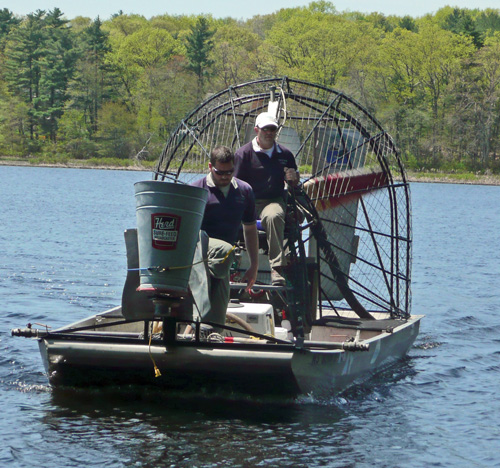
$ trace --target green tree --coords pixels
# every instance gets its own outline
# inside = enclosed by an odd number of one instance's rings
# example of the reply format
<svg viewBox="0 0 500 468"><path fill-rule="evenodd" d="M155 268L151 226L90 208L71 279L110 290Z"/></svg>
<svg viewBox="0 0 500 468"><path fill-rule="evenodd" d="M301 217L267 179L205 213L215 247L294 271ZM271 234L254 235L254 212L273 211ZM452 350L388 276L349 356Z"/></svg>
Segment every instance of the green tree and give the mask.
<svg viewBox="0 0 500 468"><path fill-rule="evenodd" d="M326 86L336 86L341 77L346 76L359 51L357 45L360 38L364 35L370 35L373 28L365 24L359 24L346 20L341 16L322 12L311 3L312 7L294 9L294 13L283 21L277 21L265 41L274 48L274 52L281 62L281 69L286 74L313 81Z"/></svg>
<svg viewBox="0 0 500 468"><path fill-rule="evenodd" d="M442 26L445 30L448 30L456 34L462 34L471 37L476 47L479 48L483 45L483 40L482 36L476 27L476 24L469 10L464 9L454 8L452 12L446 17Z"/></svg>
<svg viewBox="0 0 500 468"><path fill-rule="evenodd" d="M275 14L263 15L256 15L249 19L245 22L245 26L252 32L258 35L261 40L264 40L267 36L268 32L271 30L274 25L278 20L278 14L274 13Z"/></svg>
<svg viewBox="0 0 500 468"><path fill-rule="evenodd" d="M405 16L399 20L399 24L398 26L403 29L406 29L413 32L417 32L418 30L415 20L411 17L407 15Z"/></svg>
<svg viewBox="0 0 500 468"><path fill-rule="evenodd" d="M59 147L64 153L69 155L73 158L80 159L87 159L98 155L98 145L95 140L95 135L92 140L89 133L88 124L85 113L81 110L73 108L67 108L58 122Z"/></svg>
<svg viewBox="0 0 500 468"><path fill-rule="evenodd" d="M383 86L386 100L389 104L384 106L391 116L390 126L395 137L401 144L404 150L410 150L418 157L431 156L434 164L443 152L444 142L442 141L446 112L447 94L454 75L460 68L463 61L473 53L474 48L467 36L458 36L442 29L430 20L420 22L418 33L399 28L385 38L382 43L381 66L378 80ZM419 119L414 118L418 113Z"/></svg>
<svg viewBox="0 0 500 468"><path fill-rule="evenodd" d="M487 9L484 11L480 12L476 18L476 28L479 33L484 37L491 36L496 32L500 32L500 10Z"/></svg>
<svg viewBox="0 0 500 468"><path fill-rule="evenodd" d="M6 8L0 9L0 52L2 52L4 48L4 43L5 39L11 30L17 27L21 21L21 20L15 17L13 13Z"/></svg>
<svg viewBox="0 0 500 468"><path fill-rule="evenodd" d="M426 23L420 27L418 37L419 59L421 67L419 74L420 81L426 96L431 105L432 113L436 120L439 116L439 111L444 108L440 106L440 101L445 92L451 76L459 67L462 61L471 55L474 51L471 42L467 37L461 36L453 36L442 30L432 23Z"/></svg>
<svg viewBox="0 0 500 468"><path fill-rule="evenodd" d="M142 120L145 132L156 132L153 122L158 117L157 106L163 99L161 93L162 81L169 79L164 71L167 64L181 49L181 45L165 29L154 29L150 27L145 27L132 34L123 40L119 47L113 54L113 59L122 73L122 77L128 77L124 83L128 92L130 108L142 115Z"/></svg>
<svg viewBox="0 0 500 468"><path fill-rule="evenodd" d="M5 82L0 80L0 154L5 155L21 155L26 153L28 139L26 133L29 123L28 106L20 98L13 96L9 93Z"/></svg>
<svg viewBox="0 0 500 468"><path fill-rule="evenodd" d="M469 163L469 167L474 170L490 168L500 173L500 166L496 160L499 148L500 112L500 31L493 36L486 38L484 47L475 53L462 67L461 73L457 74L450 99L453 110L448 119L448 130L450 137L450 145L457 159L462 157Z"/></svg>
<svg viewBox="0 0 500 468"><path fill-rule="evenodd" d="M371 23L375 27L385 32L390 32L394 30L394 26L391 23L386 16L379 12L375 12L367 15L366 20Z"/></svg>
<svg viewBox="0 0 500 468"><path fill-rule="evenodd" d="M133 136L135 133L135 116L123 105L118 103L108 102L102 106L99 117L101 124L97 134L97 138L100 145L99 155L103 157L109 157L127 159L133 156L136 151L133 141Z"/></svg>
<svg viewBox="0 0 500 468"><path fill-rule="evenodd" d="M117 78L114 70L107 60L107 56L111 49L107 32L102 30L102 21L98 18L82 31L79 36L79 59L76 66L76 73L69 87L72 108L82 110L90 138L98 131L98 115L103 103L116 97L116 89Z"/></svg>
<svg viewBox="0 0 500 468"><path fill-rule="evenodd" d="M217 46L213 48L212 55L214 66L214 73L218 80L220 88L225 87L253 79L259 63L258 48L262 42L258 36L242 26L235 23L232 23L219 27L214 37L214 42Z"/></svg>
<svg viewBox="0 0 500 468"><path fill-rule="evenodd" d="M214 61L210 58L212 50L214 46L212 38L215 32L210 26L208 19L202 15L198 19L195 25L191 27L190 34L186 36L186 56L188 60L187 69L196 75L198 82L198 94L201 95L206 79L211 76L211 68Z"/></svg>
<svg viewBox="0 0 500 468"><path fill-rule="evenodd" d="M423 100L429 102L434 117L438 118L440 107L440 101L451 74L460 64L461 59L472 53L470 43L467 39L455 36L430 22L426 22L420 25L418 34L402 29L397 29L383 40L383 65L388 86L387 90L398 102L412 106L418 105Z"/></svg>
<svg viewBox="0 0 500 468"><path fill-rule="evenodd" d="M91 18L80 16L78 16L70 20L71 29L74 34L78 35L87 28L92 25L93 21Z"/></svg>
<svg viewBox="0 0 500 468"><path fill-rule="evenodd" d="M76 58L70 29L67 25L67 21L62 18L62 12L56 8L47 14L41 10L29 15L9 36L6 46L6 79L13 94L18 96L28 104L30 117L29 130L30 138L35 141L38 137L47 138L56 141L57 120L61 115L67 96L66 92L68 82L72 75Z"/></svg>
<svg viewBox="0 0 500 468"><path fill-rule="evenodd" d="M43 47L40 59L40 70L39 93L33 100L34 107L33 113L43 134L49 137L51 141L56 141L57 131L57 120L61 117L65 103L68 97L67 93L68 83L73 75L77 58L77 52L74 46L73 37L67 20L63 19L63 13L56 7L43 18Z"/></svg>
<svg viewBox="0 0 500 468"><path fill-rule="evenodd" d="M41 66L40 62L43 54L43 18L46 13L42 10L38 10L36 13L27 15L26 19L11 34L7 42L5 52L6 57L5 66L5 77L11 92L20 98L29 105L29 123L28 123L30 139L34 139L35 135L35 121L33 113L35 106L34 100L39 94L39 85L41 73Z"/></svg>
<svg viewBox="0 0 500 468"><path fill-rule="evenodd" d="M122 13L120 14L114 15L112 19L103 23L103 29L109 33L111 44L113 48L119 45L119 44L123 39L144 27L148 26L148 20L140 15L126 15Z"/></svg>
<svg viewBox="0 0 500 468"><path fill-rule="evenodd" d="M175 39L179 39L188 34L192 25L196 20L194 17L186 15L179 16L165 15L154 16L149 22L150 26L155 29L163 29L169 32Z"/></svg>

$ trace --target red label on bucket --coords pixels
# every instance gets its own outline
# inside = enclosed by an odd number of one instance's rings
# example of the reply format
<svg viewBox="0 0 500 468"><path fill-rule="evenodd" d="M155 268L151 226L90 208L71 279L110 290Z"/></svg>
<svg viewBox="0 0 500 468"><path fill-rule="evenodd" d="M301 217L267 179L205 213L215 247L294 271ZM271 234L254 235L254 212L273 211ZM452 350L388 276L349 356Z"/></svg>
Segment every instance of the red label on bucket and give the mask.
<svg viewBox="0 0 500 468"><path fill-rule="evenodd" d="M163 213L155 213L151 215L151 222L152 244L153 248L164 250L174 250L177 246L181 217L176 215Z"/></svg>

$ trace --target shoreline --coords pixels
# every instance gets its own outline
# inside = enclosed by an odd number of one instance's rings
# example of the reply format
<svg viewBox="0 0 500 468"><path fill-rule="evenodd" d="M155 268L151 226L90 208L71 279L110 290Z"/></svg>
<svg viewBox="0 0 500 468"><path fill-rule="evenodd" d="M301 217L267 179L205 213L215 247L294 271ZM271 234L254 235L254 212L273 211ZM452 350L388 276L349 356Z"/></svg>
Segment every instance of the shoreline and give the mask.
<svg viewBox="0 0 500 468"><path fill-rule="evenodd" d="M445 183L469 185L477 185L500 186L500 176L496 175L476 175L470 174L470 177L464 178L457 174L433 173L426 173L421 175L417 173L413 173L408 171L407 176L409 182L418 183ZM133 171L152 172L154 168L137 165L129 166L89 165L75 163L46 163L32 164L25 161L0 159L0 166L37 167L75 169L114 170Z"/></svg>
<svg viewBox="0 0 500 468"><path fill-rule="evenodd" d="M0 166L30 167L60 168L69 169L82 169L115 170L138 171L151 171L152 173L152 168L145 167L137 165L131 166L122 166L100 165L90 165L75 163L41 163L33 164L25 161L13 160L5 160L0 159Z"/></svg>

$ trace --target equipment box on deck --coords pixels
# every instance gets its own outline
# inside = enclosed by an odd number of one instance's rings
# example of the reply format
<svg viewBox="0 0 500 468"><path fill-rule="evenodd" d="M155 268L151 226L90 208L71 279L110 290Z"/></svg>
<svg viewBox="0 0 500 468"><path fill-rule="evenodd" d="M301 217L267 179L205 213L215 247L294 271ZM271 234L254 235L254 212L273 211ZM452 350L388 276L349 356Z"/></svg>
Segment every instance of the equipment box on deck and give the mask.
<svg viewBox="0 0 500 468"><path fill-rule="evenodd" d="M227 309L227 313L235 316L241 319L251 326L254 331L263 335L274 335L274 324L273 309L270 304L254 303L236 303L230 302ZM232 320L229 314L227 318L228 325L239 328L243 328L236 321ZM248 335L228 331L227 334L231 336L243 336L248 337Z"/></svg>

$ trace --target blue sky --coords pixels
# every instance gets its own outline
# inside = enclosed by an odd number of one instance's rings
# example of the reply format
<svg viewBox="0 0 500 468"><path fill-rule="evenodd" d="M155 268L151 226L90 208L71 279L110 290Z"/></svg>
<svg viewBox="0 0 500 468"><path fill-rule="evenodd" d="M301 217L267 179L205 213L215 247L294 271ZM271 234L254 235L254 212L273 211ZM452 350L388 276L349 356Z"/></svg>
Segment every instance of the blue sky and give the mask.
<svg viewBox="0 0 500 468"><path fill-rule="evenodd" d="M255 0L251 1L225 0L168 0L162 1L156 0L145 0L139 1L125 0L2 0L0 8L6 8L16 14L23 15L41 9L47 10L59 7L68 19L78 16L85 16L93 18L99 16L104 20L121 10L125 13L137 13L149 18L153 16L166 13L173 15L210 13L216 18L229 16L236 19L246 19L258 14L268 14L283 8L309 5L309 0ZM338 11L353 11L372 12L377 11L387 15L393 14L400 16L408 15L416 17L435 12L442 7L448 5L464 8L500 8L500 0L453 0L449 1L431 0L360 0L356 1L342 0L332 1Z"/></svg>

